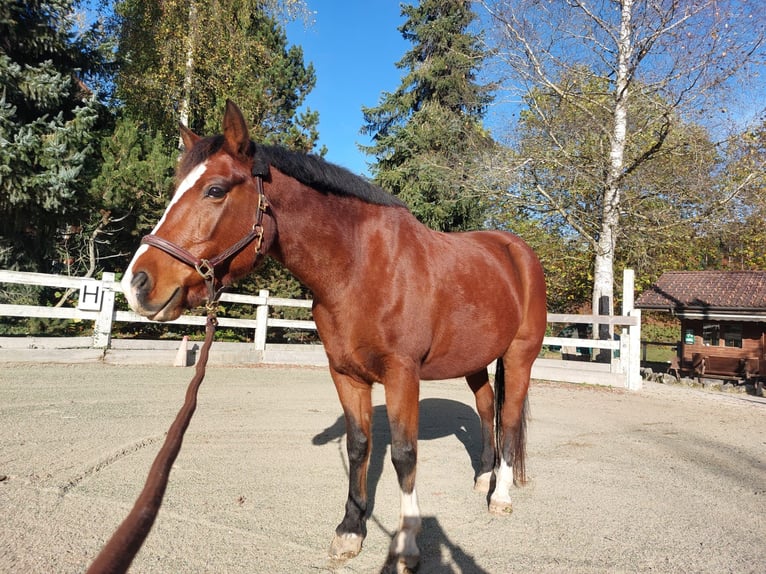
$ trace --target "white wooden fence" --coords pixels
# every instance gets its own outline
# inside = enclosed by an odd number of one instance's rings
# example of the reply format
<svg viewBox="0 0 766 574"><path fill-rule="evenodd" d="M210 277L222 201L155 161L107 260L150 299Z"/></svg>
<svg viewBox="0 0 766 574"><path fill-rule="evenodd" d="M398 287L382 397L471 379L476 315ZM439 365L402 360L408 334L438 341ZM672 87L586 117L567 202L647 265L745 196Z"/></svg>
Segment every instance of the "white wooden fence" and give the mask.
<svg viewBox="0 0 766 574"><path fill-rule="evenodd" d="M608 350L611 358L609 363L582 361L575 362L541 358L536 361L533 370L533 378L560 381L611 385L636 390L641 389L640 364L640 311L633 308L633 271L625 270L623 290L623 315L615 316L560 314L548 314L548 324L591 324L593 332L598 332L597 325L606 324L619 335L610 340L546 337L543 345ZM106 352L113 346L112 327L114 322L151 322L145 318L130 311L115 309L115 294L123 292L113 273L105 272L100 280L56 275L0 270L0 283L19 284L76 290L79 304L75 307L54 307L27 305L0 304L0 317L30 317L94 321L93 337L80 344ZM247 304L256 306L256 319L219 317L219 326L253 330L252 348L261 361L269 347L266 342L268 328L316 329L314 322L307 320L292 320L269 317L270 307L290 307L311 308L311 301L271 297L267 290L261 290L258 296L224 293L220 299L225 303ZM304 349L317 346L289 345L273 362L290 363ZM167 324L195 325L204 326L205 316L185 315ZM6 337L0 339L0 349L19 339ZM322 354L314 353L312 361L327 362Z"/></svg>

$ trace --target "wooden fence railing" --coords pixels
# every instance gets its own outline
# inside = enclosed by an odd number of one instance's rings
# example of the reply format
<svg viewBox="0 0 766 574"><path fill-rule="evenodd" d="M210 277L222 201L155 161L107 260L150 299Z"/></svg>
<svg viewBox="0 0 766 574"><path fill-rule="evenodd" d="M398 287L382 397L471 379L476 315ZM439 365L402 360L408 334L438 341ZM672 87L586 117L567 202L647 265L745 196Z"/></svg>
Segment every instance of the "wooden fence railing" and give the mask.
<svg viewBox="0 0 766 574"><path fill-rule="evenodd" d="M107 348L111 342L112 324L116 322L151 322L150 320L131 311L123 311L115 308L115 293L122 293L121 285L115 281L113 273L105 272L100 280L34 273L6 271L0 270L0 283L13 283L76 290L79 294L77 307L58 307L0 304L0 316L73 319L94 321L93 348ZM314 322L309 320L292 320L268 317L270 307L311 308L312 301L270 297L267 290L261 290L258 297L225 292L221 297L222 302L252 305L256 307L256 319L219 317L219 326L252 330L256 350L264 350L268 328L316 329ZM205 316L183 315L167 324L194 325L205 327Z"/></svg>
<svg viewBox="0 0 766 574"><path fill-rule="evenodd" d="M543 345L608 350L609 362L604 364L543 359L536 360L533 376L551 380L610 384L636 390L642 386L639 371L641 346L640 339L640 311L633 308L633 271L625 272L623 314L618 316L563 314L548 314L548 324L592 324L592 332L598 332L597 325L607 324L618 335L607 341L589 338L546 337ZM100 280L56 275L0 270L0 283L31 285L75 290L78 294L77 306L59 307L7 304L0 304L0 317L29 317L86 320L94 322L92 348L108 349L111 343L112 327L115 322L151 322L145 318L130 311L118 310L115 305L115 295L123 292L113 273L105 272ZM288 307L311 308L312 301L271 297L268 291L261 290L258 296L224 293L221 298L222 302L256 306L255 319L219 317L219 326L252 330L255 351L265 351L268 328L317 329L313 321L284 319L269 316L271 307ZM167 324L204 326L205 316L184 315Z"/></svg>

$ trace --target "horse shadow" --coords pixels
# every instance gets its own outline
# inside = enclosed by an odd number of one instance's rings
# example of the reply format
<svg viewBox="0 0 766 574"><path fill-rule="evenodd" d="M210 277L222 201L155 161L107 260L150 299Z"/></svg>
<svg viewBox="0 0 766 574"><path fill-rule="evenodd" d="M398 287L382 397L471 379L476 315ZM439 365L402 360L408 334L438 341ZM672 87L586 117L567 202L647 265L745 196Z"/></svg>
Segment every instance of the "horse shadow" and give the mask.
<svg viewBox="0 0 766 574"><path fill-rule="evenodd" d="M452 566L457 566L459 572L474 574L489 574L489 572L477 564L475 558L449 539L435 516L422 516L422 531L418 538L418 542L421 553L419 566L417 570L418 574L440 574L453 571ZM443 561L443 548L448 553L447 562ZM385 570L380 573L385 574Z"/></svg>
<svg viewBox="0 0 766 574"><path fill-rule="evenodd" d="M463 444L470 459L475 475L479 472L480 458L482 442L480 421L475 411L469 406L457 401L435 398L420 400L419 440L431 440L454 436ZM375 491L387 460L386 454L391 441L386 405L374 406L372 428L372 447L368 470L368 493L371 511L374 505ZM337 441L345 435L345 419L342 414L333 424L313 437L312 444L323 445L333 441Z"/></svg>
<svg viewBox="0 0 766 574"><path fill-rule="evenodd" d="M469 406L457 401L435 398L420 400L419 440L431 440L454 436L462 443L470 460L475 476L479 473L482 442L480 420L475 411ZM461 571L479 574L486 572L476 564L473 557L451 541L443 530L436 517L423 515L422 531L418 538L421 551L421 565L418 572L442 572L442 548L451 556L451 563L460 567ZM369 502L368 517L372 517L375 503L375 493L385 465L390 463L387 454L391 439L386 406L379 405L374 407L372 427L372 447L368 470L368 492ZM345 418L341 415L333 424L313 437L312 444L321 445L340 440L345 434Z"/></svg>

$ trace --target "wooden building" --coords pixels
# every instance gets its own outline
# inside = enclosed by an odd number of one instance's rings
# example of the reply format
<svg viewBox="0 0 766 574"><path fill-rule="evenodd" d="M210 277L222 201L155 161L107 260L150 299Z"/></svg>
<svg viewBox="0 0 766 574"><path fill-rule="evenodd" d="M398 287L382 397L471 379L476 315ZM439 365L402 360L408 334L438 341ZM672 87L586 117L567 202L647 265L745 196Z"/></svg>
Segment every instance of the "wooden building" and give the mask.
<svg viewBox="0 0 766 574"><path fill-rule="evenodd" d="M675 271L664 273L656 283L642 293L636 302L636 308L670 312L681 319L681 334L677 362L673 365L682 375L756 381L766 374L766 271Z"/></svg>

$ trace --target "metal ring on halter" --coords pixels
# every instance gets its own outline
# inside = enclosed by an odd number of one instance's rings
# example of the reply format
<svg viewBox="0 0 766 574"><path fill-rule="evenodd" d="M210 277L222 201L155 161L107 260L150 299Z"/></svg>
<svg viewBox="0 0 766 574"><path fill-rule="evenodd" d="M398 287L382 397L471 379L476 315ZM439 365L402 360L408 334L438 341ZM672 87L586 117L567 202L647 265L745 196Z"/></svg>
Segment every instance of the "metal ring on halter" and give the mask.
<svg viewBox="0 0 766 574"><path fill-rule="evenodd" d="M214 279L214 267L209 260L205 259L201 259L198 263L194 265L197 272L202 276L205 281L210 281Z"/></svg>

